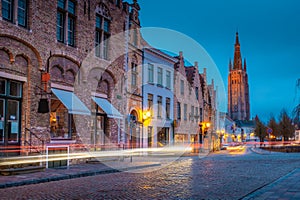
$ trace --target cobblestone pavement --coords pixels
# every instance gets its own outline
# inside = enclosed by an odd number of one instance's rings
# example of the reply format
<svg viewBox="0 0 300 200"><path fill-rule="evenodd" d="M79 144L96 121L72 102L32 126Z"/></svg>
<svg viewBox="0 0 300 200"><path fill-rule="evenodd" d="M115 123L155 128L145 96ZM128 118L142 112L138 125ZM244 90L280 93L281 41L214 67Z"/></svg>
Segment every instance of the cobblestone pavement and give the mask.
<svg viewBox="0 0 300 200"><path fill-rule="evenodd" d="M195 156L191 157L184 157L163 168L150 168L149 172L139 173L123 172L98 175L51 182L0 189L0 198L3 199L244 199L270 199L278 197L283 197L287 199L299 199L299 182L300 154L273 153L271 154L248 150L241 152L229 152L223 151L215 153L201 159ZM276 191L271 195L270 190Z"/></svg>

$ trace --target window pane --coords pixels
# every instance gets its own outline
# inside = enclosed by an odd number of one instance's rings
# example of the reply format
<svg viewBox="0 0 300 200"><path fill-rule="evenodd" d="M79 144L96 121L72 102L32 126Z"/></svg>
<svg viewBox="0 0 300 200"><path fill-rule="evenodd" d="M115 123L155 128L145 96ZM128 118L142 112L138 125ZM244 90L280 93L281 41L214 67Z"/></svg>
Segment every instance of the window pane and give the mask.
<svg viewBox="0 0 300 200"><path fill-rule="evenodd" d="M72 1L68 1L68 12L74 15L75 15L75 3Z"/></svg>
<svg viewBox="0 0 300 200"><path fill-rule="evenodd" d="M103 47L103 59L106 59L107 61L108 57L108 40L109 36L105 34L104 36Z"/></svg>
<svg viewBox="0 0 300 200"><path fill-rule="evenodd" d="M158 78L157 84L162 85L162 74L163 76L162 72L162 68L158 67L157 77L158 75L157 79Z"/></svg>
<svg viewBox="0 0 300 200"><path fill-rule="evenodd" d="M100 16L96 16L96 28L99 28L100 30L102 22L102 18Z"/></svg>
<svg viewBox="0 0 300 200"><path fill-rule="evenodd" d="M148 109L151 109L153 105L153 95L152 94L148 94Z"/></svg>
<svg viewBox="0 0 300 200"><path fill-rule="evenodd" d="M109 31L109 21L105 19L104 20L104 31L108 33Z"/></svg>
<svg viewBox="0 0 300 200"><path fill-rule="evenodd" d="M60 12L58 12L57 15L57 40L61 42L64 42L64 17L62 13Z"/></svg>
<svg viewBox="0 0 300 200"><path fill-rule="evenodd" d="M58 0L58 7L64 9L65 9L65 0Z"/></svg>
<svg viewBox="0 0 300 200"><path fill-rule="evenodd" d="M18 142L19 134L19 102L17 101L12 100L8 100L7 116L8 124L8 142Z"/></svg>
<svg viewBox="0 0 300 200"><path fill-rule="evenodd" d="M171 73L172 72L168 71L166 73L166 87L170 89L171 87Z"/></svg>
<svg viewBox="0 0 300 200"><path fill-rule="evenodd" d="M95 38L95 49L96 47L95 51L95 55L98 57L100 57L100 48L101 34L99 31L96 31Z"/></svg>
<svg viewBox="0 0 300 200"><path fill-rule="evenodd" d="M184 95L184 81L182 79L180 82L180 87L181 95Z"/></svg>
<svg viewBox="0 0 300 200"><path fill-rule="evenodd" d="M21 83L14 82L10 82L10 95L13 96L17 97L21 97Z"/></svg>
<svg viewBox="0 0 300 200"><path fill-rule="evenodd" d="M187 104L184 104L184 120L187 120Z"/></svg>
<svg viewBox="0 0 300 200"><path fill-rule="evenodd" d="M74 23L75 25L74 19L73 19L69 17L68 20L68 44L72 46L74 46L74 36L75 30Z"/></svg>
<svg viewBox="0 0 300 200"><path fill-rule="evenodd" d="M27 1L25 0L19 0L18 3L18 24L22 26L26 26L27 12Z"/></svg>
<svg viewBox="0 0 300 200"><path fill-rule="evenodd" d="M166 118L169 119L170 119L170 98L166 98Z"/></svg>
<svg viewBox="0 0 300 200"><path fill-rule="evenodd" d="M148 66L148 81L149 83L153 83L154 68L154 66L153 65L149 63Z"/></svg>
<svg viewBox="0 0 300 200"><path fill-rule="evenodd" d="M0 99L0 143L3 143L4 141L4 100L2 99Z"/></svg>
<svg viewBox="0 0 300 200"><path fill-rule="evenodd" d="M181 106L180 102L177 102L177 119L181 119Z"/></svg>
<svg viewBox="0 0 300 200"><path fill-rule="evenodd" d="M13 10L12 5L13 7L12 0L2 0L2 17L7 20L12 21L12 14Z"/></svg>
<svg viewBox="0 0 300 200"><path fill-rule="evenodd" d="M6 94L6 90L5 92L6 86L6 81L2 79L0 79L0 94Z"/></svg>
<svg viewBox="0 0 300 200"><path fill-rule="evenodd" d="M162 113L162 96L157 96L157 117L160 118Z"/></svg>

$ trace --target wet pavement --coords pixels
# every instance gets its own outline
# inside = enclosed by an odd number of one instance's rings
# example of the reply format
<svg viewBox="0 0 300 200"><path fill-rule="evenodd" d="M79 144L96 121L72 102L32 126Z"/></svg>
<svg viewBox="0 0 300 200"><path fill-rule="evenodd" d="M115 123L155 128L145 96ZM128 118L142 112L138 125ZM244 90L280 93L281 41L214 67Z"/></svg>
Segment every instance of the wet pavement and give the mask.
<svg viewBox="0 0 300 200"><path fill-rule="evenodd" d="M120 162L111 162L106 165L102 163L94 164L71 165L69 169L48 169L44 172L13 176L0 176L0 186L7 185L11 186L0 189L0 195L1 199L300 199L300 154L290 153L281 153L267 152L257 148L255 149L249 148L240 152L234 152L222 151L210 154L204 157L192 156L187 156L168 162L168 158L161 159L160 162L150 162L145 159L134 159L132 163L128 160ZM22 181L29 185L25 185L17 187ZM29 184L31 182L40 184Z"/></svg>

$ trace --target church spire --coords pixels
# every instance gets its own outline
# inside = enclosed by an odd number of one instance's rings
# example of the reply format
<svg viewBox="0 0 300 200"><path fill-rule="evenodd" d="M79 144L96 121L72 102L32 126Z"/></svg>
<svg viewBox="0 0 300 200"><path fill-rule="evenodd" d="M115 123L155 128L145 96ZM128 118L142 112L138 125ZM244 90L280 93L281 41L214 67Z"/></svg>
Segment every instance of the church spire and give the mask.
<svg viewBox="0 0 300 200"><path fill-rule="evenodd" d="M234 60L233 69L242 69L242 61L240 49L239 36L237 31L236 33L236 38L235 47Z"/></svg>
<svg viewBox="0 0 300 200"><path fill-rule="evenodd" d="M236 46L238 44L239 46L239 39L238 32L236 32L236 44L235 42Z"/></svg>

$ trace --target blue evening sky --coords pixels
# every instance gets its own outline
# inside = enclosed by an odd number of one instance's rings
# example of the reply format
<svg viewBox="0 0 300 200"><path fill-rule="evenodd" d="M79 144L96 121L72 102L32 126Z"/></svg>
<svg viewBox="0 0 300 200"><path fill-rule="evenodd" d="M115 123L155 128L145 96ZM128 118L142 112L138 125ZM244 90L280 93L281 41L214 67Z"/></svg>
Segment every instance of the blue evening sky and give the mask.
<svg viewBox="0 0 300 200"><path fill-rule="evenodd" d="M300 101L299 96L295 99L296 93L296 82L300 77L300 1L296 0L208 0L191 0L187 1L171 0L140 0L138 2L141 8L140 15L141 24L143 28L152 27L167 28L178 32L188 36L200 44L207 52L213 60L217 67L224 82L225 88L227 94L227 84L228 68L229 58L233 59L235 37L235 33L238 29L241 48L242 57L246 58L250 89L250 101L251 117L259 116L263 121L267 122L272 112L277 118L284 107L290 113L294 105ZM159 38L159 34L145 34L144 37L150 44L155 44L155 40ZM206 63L201 62L201 55L198 60L200 67L205 67ZM197 50L191 50L191 52L182 52L185 54L198 54ZM174 43L181 43L177 38L172 41ZM169 49L168 44L162 48ZM214 73L209 75L214 78ZM188 60L192 63L196 60Z"/></svg>

